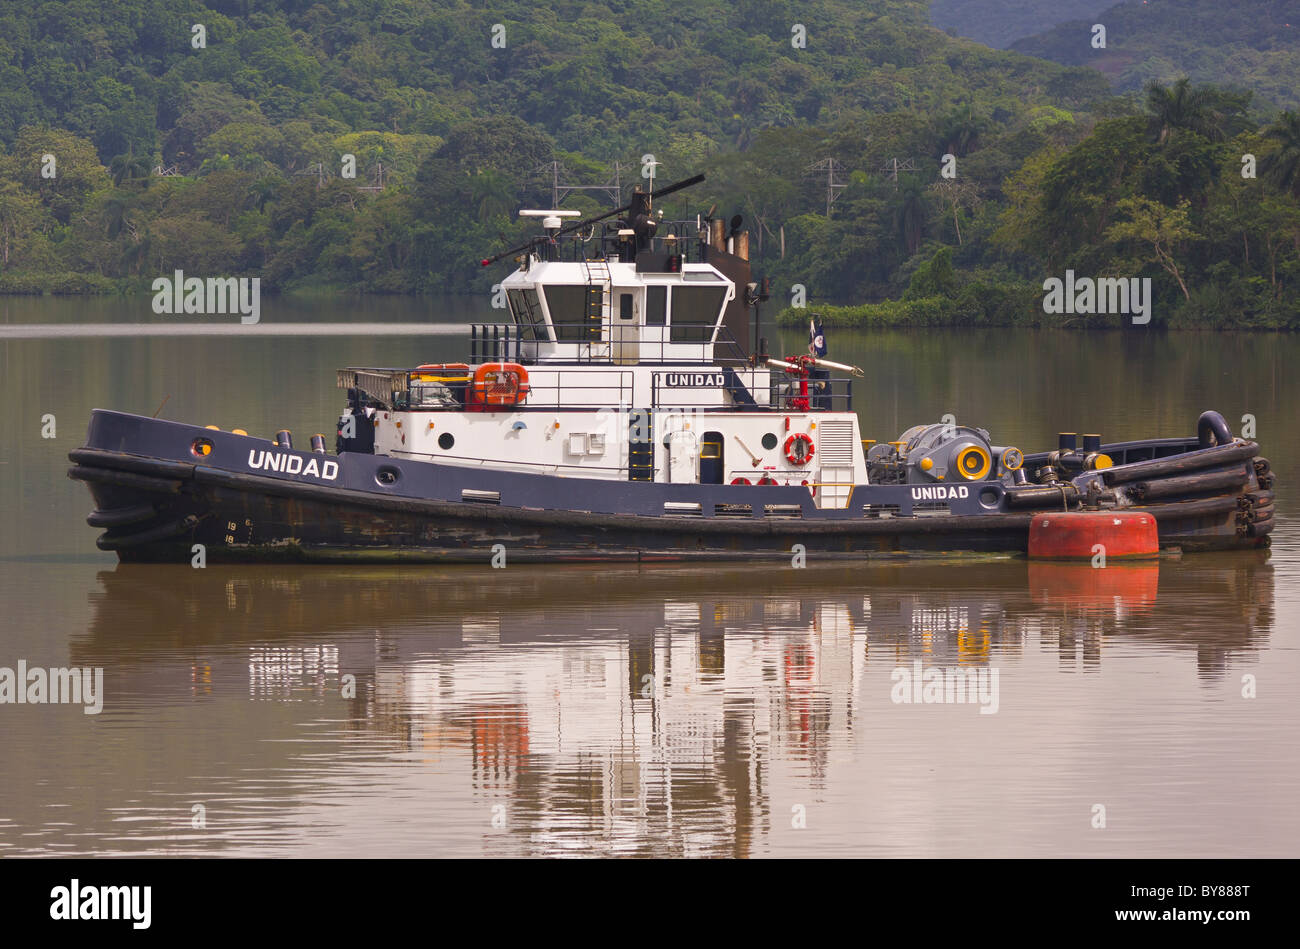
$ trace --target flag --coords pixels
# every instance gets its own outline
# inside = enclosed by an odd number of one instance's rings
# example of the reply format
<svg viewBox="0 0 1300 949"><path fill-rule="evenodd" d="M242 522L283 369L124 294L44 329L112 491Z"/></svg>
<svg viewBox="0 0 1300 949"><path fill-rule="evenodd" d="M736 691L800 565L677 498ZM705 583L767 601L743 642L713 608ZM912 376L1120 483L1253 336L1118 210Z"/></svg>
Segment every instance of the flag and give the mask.
<svg viewBox="0 0 1300 949"><path fill-rule="evenodd" d="M820 318L817 314L812 314L810 321L810 332L809 353L817 357L824 357L828 354L823 327Z"/></svg>

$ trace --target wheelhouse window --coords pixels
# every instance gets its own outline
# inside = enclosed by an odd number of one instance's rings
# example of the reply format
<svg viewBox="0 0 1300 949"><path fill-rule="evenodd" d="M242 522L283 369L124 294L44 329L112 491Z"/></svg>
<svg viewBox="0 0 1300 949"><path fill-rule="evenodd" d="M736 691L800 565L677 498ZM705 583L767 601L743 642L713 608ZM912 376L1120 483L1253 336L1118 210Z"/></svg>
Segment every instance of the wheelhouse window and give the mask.
<svg viewBox="0 0 1300 949"><path fill-rule="evenodd" d="M667 325L667 304L668 290L667 286L650 284L647 288L646 315L646 325L659 326Z"/></svg>
<svg viewBox="0 0 1300 949"><path fill-rule="evenodd" d="M602 295L600 287L584 285L552 285L543 288L557 340L561 342L593 341L601 339L601 313Z"/></svg>
<svg viewBox="0 0 1300 949"><path fill-rule="evenodd" d="M520 330L520 339L549 341L549 339L537 292L531 288L523 290L508 290L507 297L514 319Z"/></svg>
<svg viewBox="0 0 1300 949"><path fill-rule="evenodd" d="M673 286L670 337L670 342L707 342L712 339L714 328L720 317L727 289L724 285L712 286Z"/></svg>

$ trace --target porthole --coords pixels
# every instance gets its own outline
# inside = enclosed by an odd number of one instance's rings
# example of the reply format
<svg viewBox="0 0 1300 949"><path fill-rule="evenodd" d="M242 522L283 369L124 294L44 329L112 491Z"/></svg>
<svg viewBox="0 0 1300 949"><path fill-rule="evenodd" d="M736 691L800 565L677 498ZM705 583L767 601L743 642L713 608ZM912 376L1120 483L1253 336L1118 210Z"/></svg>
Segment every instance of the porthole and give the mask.
<svg viewBox="0 0 1300 949"><path fill-rule="evenodd" d="M778 442L778 436L772 433L768 433L763 436L761 442L764 449L771 450L777 446Z"/></svg>
<svg viewBox="0 0 1300 949"><path fill-rule="evenodd" d="M449 450L454 446L455 442L454 436L448 432L444 432L439 436L438 441L439 447L445 450Z"/></svg>

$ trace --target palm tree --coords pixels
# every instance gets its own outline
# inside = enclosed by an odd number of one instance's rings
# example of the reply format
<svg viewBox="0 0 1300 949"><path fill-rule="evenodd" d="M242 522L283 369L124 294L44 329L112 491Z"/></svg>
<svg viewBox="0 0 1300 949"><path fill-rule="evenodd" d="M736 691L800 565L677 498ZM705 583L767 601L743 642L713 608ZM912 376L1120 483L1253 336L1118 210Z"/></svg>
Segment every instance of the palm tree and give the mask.
<svg viewBox="0 0 1300 949"><path fill-rule="evenodd" d="M939 135L943 153L950 153L962 158L975 148L981 134L985 131L986 122L976 114L971 103L959 107L940 122Z"/></svg>
<svg viewBox="0 0 1300 949"><path fill-rule="evenodd" d="M509 216L515 201L514 190L508 177L498 170L490 167L481 169L471 178L471 196L481 222L485 223L502 216Z"/></svg>
<svg viewBox="0 0 1300 949"><path fill-rule="evenodd" d="M1265 177L1280 189L1300 198L1300 113L1284 111L1275 122L1264 130L1263 135L1279 143L1279 149L1265 157L1261 167Z"/></svg>
<svg viewBox="0 0 1300 949"><path fill-rule="evenodd" d="M128 214L129 202L125 194L116 191L107 197L101 210L101 214L107 238L114 239L125 229L131 227Z"/></svg>
<svg viewBox="0 0 1300 949"><path fill-rule="evenodd" d="M924 227L929 211L922 185L909 177L899 190L900 203L896 211L896 223L898 234L907 256L914 254L919 247L924 234Z"/></svg>
<svg viewBox="0 0 1300 949"><path fill-rule="evenodd" d="M136 156L129 150L127 153L116 155L110 162L110 172L114 185L119 187L125 182L133 182L142 181L148 186L151 163L148 159L142 156Z"/></svg>
<svg viewBox="0 0 1300 949"><path fill-rule="evenodd" d="M1183 77L1167 88L1154 81L1146 86L1146 104L1152 133L1159 144L1165 144L1176 131L1190 131L1213 141L1221 141L1228 137L1228 127L1233 118L1224 107L1226 99L1219 91L1208 85L1192 87L1188 78Z"/></svg>
<svg viewBox="0 0 1300 949"><path fill-rule="evenodd" d="M129 274L133 273L137 275L141 272L142 265L147 261L153 242L152 232L146 227L144 233L128 244L123 250L121 256L121 262Z"/></svg>
<svg viewBox="0 0 1300 949"><path fill-rule="evenodd" d="M260 212L264 210L267 203L273 202L278 195L280 181L275 175L269 175L258 179L250 185L247 192L253 206Z"/></svg>

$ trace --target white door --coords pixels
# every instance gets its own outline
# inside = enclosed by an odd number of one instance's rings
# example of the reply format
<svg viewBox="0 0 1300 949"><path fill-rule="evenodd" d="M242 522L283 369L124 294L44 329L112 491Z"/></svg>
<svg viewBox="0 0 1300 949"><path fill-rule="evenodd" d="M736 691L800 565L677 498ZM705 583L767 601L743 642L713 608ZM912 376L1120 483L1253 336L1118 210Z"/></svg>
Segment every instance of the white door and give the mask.
<svg viewBox="0 0 1300 949"><path fill-rule="evenodd" d="M616 364L626 365L639 363L639 343L641 328L641 307L639 301L639 292L627 289L616 289L614 293L615 299L611 315L612 325L613 359Z"/></svg>
<svg viewBox="0 0 1300 949"><path fill-rule="evenodd" d="M671 432L668 437L669 467L669 483L697 483L698 446L695 434L688 430Z"/></svg>

